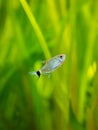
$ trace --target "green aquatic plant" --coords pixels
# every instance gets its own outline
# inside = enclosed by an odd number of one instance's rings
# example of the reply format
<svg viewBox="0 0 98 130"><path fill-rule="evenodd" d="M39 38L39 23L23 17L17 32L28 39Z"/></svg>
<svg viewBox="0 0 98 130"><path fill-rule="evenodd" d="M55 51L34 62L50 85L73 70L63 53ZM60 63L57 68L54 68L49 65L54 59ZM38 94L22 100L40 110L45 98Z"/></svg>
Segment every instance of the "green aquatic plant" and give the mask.
<svg viewBox="0 0 98 130"><path fill-rule="evenodd" d="M80 1L70 0L72 1L64 0L42 0L44 1L36 0L20 0L8 1L1 0L0 3L0 130L47 130L88 130L98 130L98 102L97 104L98 96L98 53L98 43L97 45L98 40L97 36L98 32L98 1ZM51 74L50 78L44 75L39 78L38 77L29 75L28 72L32 71L37 70L43 66L41 62L44 60L45 61L58 54L66 54L66 60L62 66Z"/></svg>

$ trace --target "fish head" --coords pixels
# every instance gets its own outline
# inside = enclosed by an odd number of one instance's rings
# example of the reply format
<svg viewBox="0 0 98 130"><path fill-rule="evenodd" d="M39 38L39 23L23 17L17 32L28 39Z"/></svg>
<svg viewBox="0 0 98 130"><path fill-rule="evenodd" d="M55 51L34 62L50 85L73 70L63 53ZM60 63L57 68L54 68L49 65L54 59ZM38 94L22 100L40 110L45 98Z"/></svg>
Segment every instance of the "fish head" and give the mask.
<svg viewBox="0 0 98 130"><path fill-rule="evenodd" d="M60 61L63 62L64 62L64 61L66 57L66 55L65 54L61 54L59 55L58 56Z"/></svg>

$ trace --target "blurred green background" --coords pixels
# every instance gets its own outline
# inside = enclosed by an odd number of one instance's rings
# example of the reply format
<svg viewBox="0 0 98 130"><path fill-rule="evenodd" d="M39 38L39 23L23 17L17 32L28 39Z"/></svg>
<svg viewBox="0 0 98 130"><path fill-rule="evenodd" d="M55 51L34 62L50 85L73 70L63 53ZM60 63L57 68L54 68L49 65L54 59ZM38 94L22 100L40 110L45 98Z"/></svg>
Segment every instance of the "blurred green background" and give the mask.
<svg viewBox="0 0 98 130"><path fill-rule="evenodd" d="M15 1L0 0L0 130L98 130L98 71L97 67L98 63L98 0L31 0L13 0ZM39 78L28 74L29 71L38 70L42 65L42 61L50 58L56 55L62 53L66 54L66 60L62 66L57 70L51 74L50 78L43 75Z"/></svg>

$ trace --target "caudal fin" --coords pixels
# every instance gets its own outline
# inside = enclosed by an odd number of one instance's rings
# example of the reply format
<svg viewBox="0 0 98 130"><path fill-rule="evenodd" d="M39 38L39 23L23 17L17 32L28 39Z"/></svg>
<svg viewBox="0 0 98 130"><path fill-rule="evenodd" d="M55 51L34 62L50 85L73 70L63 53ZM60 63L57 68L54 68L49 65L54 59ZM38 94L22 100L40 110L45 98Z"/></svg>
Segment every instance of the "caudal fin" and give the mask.
<svg viewBox="0 0 98 130"><path fill-rule="evenodd" d="M32 71L28 73L31 75L35 75L39 77L40 77L41 73L40 71Z"/></svg>

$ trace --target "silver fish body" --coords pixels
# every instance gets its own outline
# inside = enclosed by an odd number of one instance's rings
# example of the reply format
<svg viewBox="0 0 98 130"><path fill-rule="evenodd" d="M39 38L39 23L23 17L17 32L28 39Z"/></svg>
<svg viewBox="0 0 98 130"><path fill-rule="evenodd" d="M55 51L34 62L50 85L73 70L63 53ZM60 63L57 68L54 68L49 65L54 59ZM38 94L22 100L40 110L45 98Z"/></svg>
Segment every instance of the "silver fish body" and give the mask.
<svg viewBox="0 0 98 130"><path fill-rule="evenodd" d="M43 67L37 71L29 72L32 74L34 74L40 77L41 74L45 74L50 73L56 69L61 66L64 61L66 57L66 55L64 54L60 54L56 56L47 61Z"/></svg>
<svg viewBox="0 0 98 130"><path fill-rule="evenodd" d="M60 66L61 66L65 59L65 55L63 54L59 55L58 55L54 57L47 61L45 65L40 69L41 73L50 73L56 69Z"/></svg>

